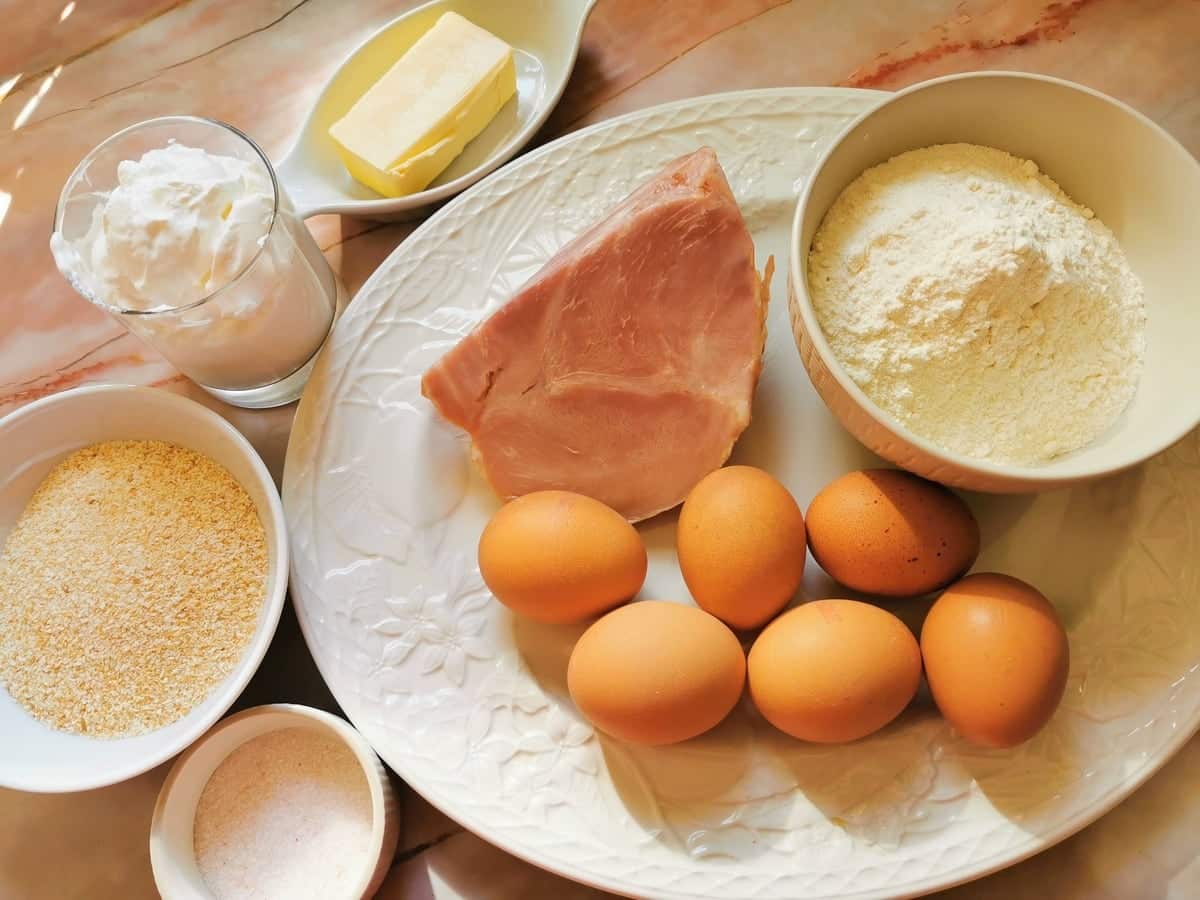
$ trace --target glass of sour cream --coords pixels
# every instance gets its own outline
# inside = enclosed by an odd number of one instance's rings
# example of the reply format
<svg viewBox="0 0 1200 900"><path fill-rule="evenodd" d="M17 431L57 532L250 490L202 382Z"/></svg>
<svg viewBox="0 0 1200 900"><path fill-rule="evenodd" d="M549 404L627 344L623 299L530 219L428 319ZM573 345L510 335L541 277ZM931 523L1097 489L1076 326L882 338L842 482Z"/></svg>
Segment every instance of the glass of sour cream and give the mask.
<svg viewBox="0 0 1200 900"><path fill-rule="evenodd" d="M282 405L298 398L334 320L340 283L283 190L266 155L249 137L227 124L197 117L173 116L146 121L120 131L89 152L66 181L58 205L50 244L58 268L80 295L104 309L212 395L234 405L257 408Z"/></svg>

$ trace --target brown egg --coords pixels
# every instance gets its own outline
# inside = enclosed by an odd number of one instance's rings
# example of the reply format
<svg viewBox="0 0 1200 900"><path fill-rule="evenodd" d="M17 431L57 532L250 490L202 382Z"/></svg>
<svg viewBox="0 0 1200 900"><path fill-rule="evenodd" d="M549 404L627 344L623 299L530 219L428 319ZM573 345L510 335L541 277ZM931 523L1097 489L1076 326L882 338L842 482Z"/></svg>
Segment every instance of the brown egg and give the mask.
<svg viewBox="0 0 1200 900"><path fill-rule="evenodd" d="M739 701L745 681L745 656L735 635L716 618L694 607L659 601L641 601L610 612L586 630L573 649L568 668L568 689L578 709L596 727L614 737L634 743L650 745L669 744L694 737L717 725Z"/></svg>
<svg viewBox="0 0 1200 900"><path fill-rule="evenodd" d="M811 602L791 610L771 623L759 636L749 653L748 672L751 697L764 717L779 730L802 740L824 743L838 743L856 740L877 731L899 715L916 694L921 674L920 650L911 632L895 615L871 604L845 599L830 599Z"/></svg>
<svg viewBox="0 0 1200 900"><path fill-rule="evenodd" d="M931 694L943 715L968 741L992 747L1010 747L1028 740L1048 722L1063 696L1069 669L1068 638L1054 608L1042 594L1023 581L1002 574L982 573L968 576L949 587L932 606L921 631L921 648Z"/></svg>
<svg viewBox="0 0 1200 900"><path fill-rule="evenodd" d="M828 484L812 501L806 517L809 546L818 564L836 581L855 590L888 597L911 597L944 587L969 569L978 555L980 543L979 526L965 503L947 488L899 470L875 469L849 473Z"/></svg>
<svg viewBox="0 0 1200 900"><path fill-rule="evenodd" d="M793 497L781 483L761 469L745 466L730 466L713 471L695 486L682 506L677 529L677 553L683 577L698 606L735 628L750 629L762 626L785 607L801 582L806 556L804 516Z"/></svg>
<svg viewBox="0 0 1200 900"><path fill-rule="evenodd" d="M480 538L478 553L481 576L494 595L513 611L537 621L556 624L580 622L596 616L632 598L640 590L647 572L647 553L639 534L621 515L593 498L564 491L544 491L527 494L504 505L486 526Z"/></svg>

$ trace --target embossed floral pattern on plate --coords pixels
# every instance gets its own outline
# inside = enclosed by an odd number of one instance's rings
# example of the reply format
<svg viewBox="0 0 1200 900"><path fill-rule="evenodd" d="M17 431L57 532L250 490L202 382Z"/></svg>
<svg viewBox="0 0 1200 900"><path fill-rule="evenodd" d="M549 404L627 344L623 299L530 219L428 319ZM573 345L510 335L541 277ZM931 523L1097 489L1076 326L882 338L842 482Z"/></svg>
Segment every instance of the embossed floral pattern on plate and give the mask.
<svg viewBox="0 0 1200 900"><path fill-rule="evenodd" d="M553 252L668 160L706 142L718 151L762 255L785 259L794 198L824 146L879 95L839 89L787 89L724 95L676 103L604 123L525 156L450 203L403 243L369 280L336 328L298 411L283 484L293 543L293 597L307 641L335 696L386 761L434 804L506 850L570 877L636 896L778 898L893 896L935 890L1005 865L1059 840L1097 817L1152 773L1195 730L1200 714L1200 616L1195 606L1200 582L1200 443L1194 435L1142 468L1097 484L1033 497L972 497L987 544L979 566L1007 571L1036 583L1058 603L1071 633L1073 660L1067 696L1052 724L1027 746L992 752L963 744L923 701L878 735L844 748L810 747L775 734L746 703L713 733L673 748L626 747L592 731L568 702L563 672L577 630L520 623L488 597L473 563L478 534L497 502L470 463L467 441L438 421L419 393L420 372L536 271ZM734 457L773 470L805 504L823 483L872 459L831 420L807 380L788 331L782 272L775 276L765 366L752 423ZM643 526L652 560L644 596L686 599L672 553L673 519L666 515ZM812 598L836 590L810 560L804 592Z"/></svg>

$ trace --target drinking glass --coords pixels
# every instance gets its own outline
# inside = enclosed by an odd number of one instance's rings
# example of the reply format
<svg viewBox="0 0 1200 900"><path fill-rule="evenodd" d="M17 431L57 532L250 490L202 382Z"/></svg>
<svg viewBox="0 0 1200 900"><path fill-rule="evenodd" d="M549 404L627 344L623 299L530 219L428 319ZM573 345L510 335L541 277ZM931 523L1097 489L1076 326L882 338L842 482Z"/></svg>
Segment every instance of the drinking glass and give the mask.
<svg viewBox="0 0 1200 900"><path fill-rule="evenodd" d="M247 161L266 176L273 189L273 210L255 251L239 273L200 299L158 298L152 309L135 308L108 293L92 276L85 253L78 253L77 264L59 267L78 293L110 314L208 392L226 402L242 407L261 408L282 405L298 398L319 351L333 324L341 285L305 225L299 220L266 155L249 137L228 124L198 117L172 116L149 120L122 130L96 147L82 160L64 185L55 215L56 246L79 249L97 211L117 184L118 165L124 160L138 160L147 151L174 143Z"/></svg>

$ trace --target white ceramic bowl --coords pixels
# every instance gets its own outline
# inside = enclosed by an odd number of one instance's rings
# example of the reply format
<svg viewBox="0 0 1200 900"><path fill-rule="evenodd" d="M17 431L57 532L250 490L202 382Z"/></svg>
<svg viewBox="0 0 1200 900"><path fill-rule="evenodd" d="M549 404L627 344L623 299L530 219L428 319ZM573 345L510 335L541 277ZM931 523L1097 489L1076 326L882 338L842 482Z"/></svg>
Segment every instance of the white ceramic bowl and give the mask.
<svg viewBox="0 0 1200 900"><path fill-rule="evenodd" d="M344 743L361 763L371 796L373 822L370 849L363 869L347 888L343 896L327 900L356 900L373 896L386 876L395 852L399 831L399 817L395 797L383 765L365 739L345 720L317 709L293 704L276 704L250 708L223 721L175 762L160 791L151 824L150 853L156 885L165 900L212 900L195 861L193 846L193 821L201 793L217 767L236 749L250 740L268 732L299 726L327 731Z"/></svg>
<svg viewBox="0 0 1200 900"><path fill-rule="evenodd" d="M1088 88L1048 77L1017 73L981 72L936 79L905 89L853 122L824 154L800 198L793 225L789 281L789 303L794 334L804 365L818 393L842 424L869 449L900 466L931 479L964 488L997 492L1018 492L1046 489L1117 472L1159 453L1200 424L1200 392L1197 388L1196 346L1200 335L1200 305L1194 294L1200 279L1200 255L1193 245L1200 200L1200 164L1162 128L1128 106ZM948 142L966 142L995 147L1034 161L1076 201L1091 208L1116 235L1145 288L1148 322L1145 366L1135 398L1116 424L1095 443L1035 468L995 464L943 450L910 431L868 399L835 358L815 318L807 283L807 260L813 234L839 193L865 170L907 150Z"/></svg>
<svg viewBox="0 0 1200 900"><path fill-rule="evenodd" d="M276 164L276 171L301 218L326 212L382 220L407 220L429 213L432 207L461 192L512 158L541 128L563 94L578 53L584 26L597 0L555 0L551 2L496 3L492 0L431 0L389 22L356 48L327 82L288 154ZM517 71L517 95L424 191L389 199L354 181L343 164L328 130L446 11L454 11L513 46Z"/></svg>
<svg viewBox="0 0 1200 900"><path fill-rule="evenodd" d="M274 482L256 451L238 431L217 414L187 398L152 388L110 385L78 388L35 401L0 420L0 542L4 541L36 488L54 465L71 451L105 440L159 439L201 452L225 467L250 494L265 530L269 554L268 579L256 630L235 669L195 708L179 721L147 734L121 739L93 738L54 730L36 721L0 687L0 785L27 791L52 792L78 791L113 784L145 772L182 751L214 724L236 699L258 667L275 631L286 595L289 558L282 508Z"/></svg>

